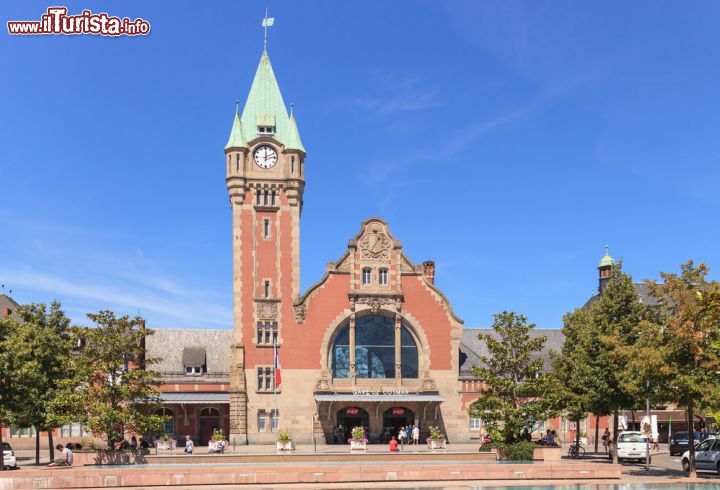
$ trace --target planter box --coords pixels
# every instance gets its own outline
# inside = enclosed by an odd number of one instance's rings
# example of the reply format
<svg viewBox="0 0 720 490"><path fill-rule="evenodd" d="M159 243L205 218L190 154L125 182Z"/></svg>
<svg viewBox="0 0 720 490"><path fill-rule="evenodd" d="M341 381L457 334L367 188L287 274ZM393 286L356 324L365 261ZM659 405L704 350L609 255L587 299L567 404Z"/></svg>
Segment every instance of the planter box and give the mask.
<svg viewBox="0 0 720 490"><path fill-rule="evenodd" d="M558 447L538 446L533 449L533 460L537 461L552 462L560 462L562 459L562 448Z"/></svg>
<svg viewBox="0 0 720 490"><path fill-rule="evenodd" d="M430 442L430 448L431 450L436 449L444 449L446 444L446 440L444 439L431 439Z"/></svg>
<svg viewBox="0 0 720 490"><path fill-rule="evenodd" d="M367 443L363 441L351 441L350 443L350 447L351 451L354 450L366 450L367 448Z"/></svg>
<svg viewBox="0 0 720 490"><path fill-rule="evenodd" d="M295 445L294 445L293 441L285 442L277 441L276 443L276 447L277 451L291 451L295 449Z"/></svg>

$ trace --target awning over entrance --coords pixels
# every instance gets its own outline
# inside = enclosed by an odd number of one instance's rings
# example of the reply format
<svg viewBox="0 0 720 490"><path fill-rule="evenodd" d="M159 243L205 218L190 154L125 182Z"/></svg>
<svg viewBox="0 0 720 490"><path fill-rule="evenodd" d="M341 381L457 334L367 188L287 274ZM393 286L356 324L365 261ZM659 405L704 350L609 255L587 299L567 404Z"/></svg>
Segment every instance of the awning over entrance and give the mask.
<svg viewBox="0 0 720 490"><path fill-rule="evenodd" d="M209 403L214 404L229 404L229 393L161 393L160 399L164 403L193 404L205 404Z"/></svg>
<svg viewBox="0 0 720 490"><path fill-rule="evenodd" d="M353 402L357 403L364 402L443 402L444 400L441 396L432 394L349 394L316 394L315 399L319 402Z"/></svg>

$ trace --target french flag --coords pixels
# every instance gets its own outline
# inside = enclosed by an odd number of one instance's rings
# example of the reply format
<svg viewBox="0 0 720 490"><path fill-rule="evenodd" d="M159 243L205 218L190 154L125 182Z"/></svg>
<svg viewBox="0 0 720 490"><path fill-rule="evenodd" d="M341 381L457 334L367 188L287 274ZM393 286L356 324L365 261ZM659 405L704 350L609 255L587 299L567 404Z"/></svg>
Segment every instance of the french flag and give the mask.
<svg viewBox="0 0 720 490"><path fill-rule="evenodd" d="M279 387L281 383L281 367L280 363L278 350L277 345L277 340L275 340L274 345L274 368L275 388Z"/></svg>

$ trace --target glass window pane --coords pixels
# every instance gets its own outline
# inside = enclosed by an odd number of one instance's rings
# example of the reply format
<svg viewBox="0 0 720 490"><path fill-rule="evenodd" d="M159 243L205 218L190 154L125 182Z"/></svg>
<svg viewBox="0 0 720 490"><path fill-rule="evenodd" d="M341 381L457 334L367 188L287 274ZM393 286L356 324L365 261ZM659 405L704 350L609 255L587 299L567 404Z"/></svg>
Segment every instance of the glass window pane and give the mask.
<svg viewBox="0 0 720 490"><path fill-rule="evenodd" d="M265 431L266 427L266 414L264 410L259 410L261 411L258 411L257 419L258 431Z"/></svg>
<svg viewBox="0 0 720 490"><path fill-rule="evenodd" d="M356 321L355 334L355 354L356 376L360 378L395 378L395 347L394 318L377 315L359 317Z"/></svg>
<svg viewBox="0 0 720 490"><path fill-rule="evenodd" d="M349 323L340 329L340 331L335 339L331 353L331 364L332 374L334 378L347 378L349 375L350 355L349 348Z"/></svg>
<svg viewBox="0 0 720 490"><path fill-rule="evenodd" d="M404 378L418 378L419 371L418 362L418 351L414 340L408 329L403 325L401 328L401 376Z"/></svg>

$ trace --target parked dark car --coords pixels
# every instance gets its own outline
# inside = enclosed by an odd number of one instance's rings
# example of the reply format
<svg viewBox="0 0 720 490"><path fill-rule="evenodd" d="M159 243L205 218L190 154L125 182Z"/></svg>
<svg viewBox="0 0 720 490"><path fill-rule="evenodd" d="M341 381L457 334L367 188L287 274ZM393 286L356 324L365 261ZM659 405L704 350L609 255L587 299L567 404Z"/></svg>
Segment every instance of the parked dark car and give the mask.
<svg viewBox="0 0 720 490"><path fill-rule="evenodd" d="M689 450L689 436L687 431L683 431L673 434L669 443L669 452L671 456L682 455L685 451ZM717 434L709 434L706 438L714 439L717 438ZM701 442L700 438L696 437L694 441L696 445ZM698 435L696 432L696 436Z"/></svg>
<svg viewBox="0 0 720 490"><path fill-rule="evenodd" d="M681 455L686 451L689 450L689 433L686 431L682 432L677 432L672 435L669 444L669 450L670 456ZM694 441L697 443L698 441Z"/></svg>

